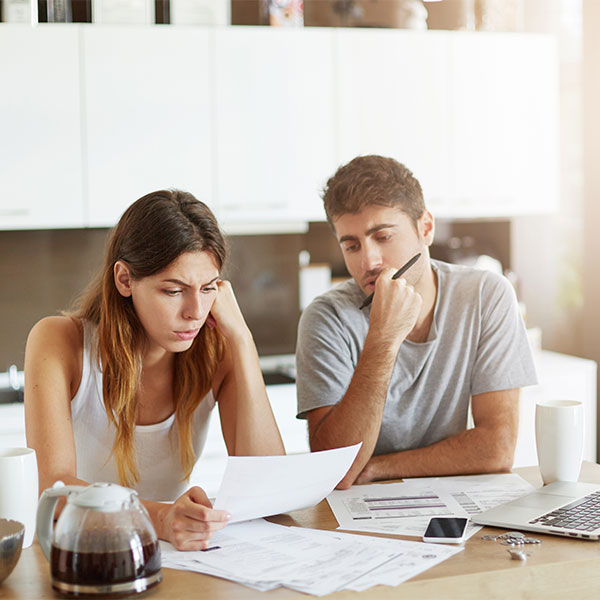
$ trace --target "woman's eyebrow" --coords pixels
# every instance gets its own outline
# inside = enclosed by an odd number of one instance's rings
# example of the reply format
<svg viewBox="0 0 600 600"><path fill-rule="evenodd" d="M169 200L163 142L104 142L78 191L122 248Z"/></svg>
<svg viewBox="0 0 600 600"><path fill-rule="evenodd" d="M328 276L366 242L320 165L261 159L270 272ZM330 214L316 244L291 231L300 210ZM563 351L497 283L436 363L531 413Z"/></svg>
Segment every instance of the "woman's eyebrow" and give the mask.
<svg viewBox="0 0 600 600"><path fill-rule="evenodd" d="M174 278L169 278L171 279L167 279L163 280L163 283L172 283L185 287L190 287L190 284L187 283L181 280ZM220 275L218 275L208 282L200 285L202 286L199 287L205 287L211 284L220 279Z"/></svg>

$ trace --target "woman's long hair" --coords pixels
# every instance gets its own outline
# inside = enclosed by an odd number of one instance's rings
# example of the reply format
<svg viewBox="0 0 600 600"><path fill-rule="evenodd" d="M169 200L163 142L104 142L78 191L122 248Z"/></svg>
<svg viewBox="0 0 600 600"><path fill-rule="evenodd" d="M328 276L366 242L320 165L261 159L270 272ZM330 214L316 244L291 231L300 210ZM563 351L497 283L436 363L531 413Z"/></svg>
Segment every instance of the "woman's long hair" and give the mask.
<svg viewBox="0 0 600 600"><path fill-rule="evenodd" d="M138 395L141 387L142 355L146 339L145 332L136 314L130 297L123 297L115 287L113 269L119 259L127 264L133 279L140 279L162 271L183 253L193 251L205 251L212 255L220 271L224 268L227 252L226 243L213 214L207 206L188 193L176 190L154 192L139 199L126 210L108 240L104 266L95 279L84 292L73 316L93 322L97 326L98 346L103 378L103 400L108 417L116 429L113 451L121 484L129 487L140 479L134 452L134 433L138 412ZM179 438L179 457L185 477L189 477L195 462L192 440L192 414L211 387L217 366L224 353L224 338L215 330L204 325L188 350L174 355L173 393Z"/></svg>

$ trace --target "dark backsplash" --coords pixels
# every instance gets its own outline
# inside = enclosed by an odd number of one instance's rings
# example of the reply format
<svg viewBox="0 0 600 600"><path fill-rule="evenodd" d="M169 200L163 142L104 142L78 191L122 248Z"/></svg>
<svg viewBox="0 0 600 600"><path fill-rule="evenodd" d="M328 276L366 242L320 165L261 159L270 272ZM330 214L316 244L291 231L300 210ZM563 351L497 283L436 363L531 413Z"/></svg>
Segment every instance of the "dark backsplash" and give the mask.
<svg viewBox="0 0 600 600"><path fill-rule="evenodd" d="M30 328L41 318L69 308L102 263L108 229L77 229L73 230L0 231L0 371L5 371L12 363L23 369L25 343ZM312 263L330 263L333 278L348 278L340 249L327 223L311 223L306 234L239 235L230 237L230 259L224 275L232 282L237 298L261 355L293 354L295 349L297 323L299 315L299 252L307 249ZM509 221L491 222L440 222L436 234L436 244L432 249L432 256L454 262L463 262L466 248L450 248L447 241L454 237L475 240L467 251L490 254L500 260L505 268L510 268L510 225Z"/></svg>
<svg viewBox="0 0 600 600"><path fill-rule="evenodd" d="M5 371L12 364L16 364L19 369L23 368L26 338L31 327L42 317L55 314L70 307L101 265L108 229L78 229L74 230L0 231L0 316L0 371ZM261 355L294 353L297 322L299 314L298 255L302 248L304 236L299 234L232 236L229 241L231 253L225 276L231 280L239 303Z"/></svg>

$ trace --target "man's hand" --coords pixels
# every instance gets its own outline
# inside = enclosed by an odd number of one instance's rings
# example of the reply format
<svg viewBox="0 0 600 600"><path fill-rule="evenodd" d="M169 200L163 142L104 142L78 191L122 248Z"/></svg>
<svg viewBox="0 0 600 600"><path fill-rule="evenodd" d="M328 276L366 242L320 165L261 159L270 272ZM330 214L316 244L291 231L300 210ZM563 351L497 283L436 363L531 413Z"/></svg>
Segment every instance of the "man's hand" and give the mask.
<svg viewBox="0 0 600 600"><path fill-rule="evenodd" d="M386 268L380 274L375 284L375 289L370 318L370 332L375 331L381 343L392 343L398 346L414 328L422 306L422 299L419 293L414 290L413 286L408 284L404 278L392 279L396 269Z"/></svg>

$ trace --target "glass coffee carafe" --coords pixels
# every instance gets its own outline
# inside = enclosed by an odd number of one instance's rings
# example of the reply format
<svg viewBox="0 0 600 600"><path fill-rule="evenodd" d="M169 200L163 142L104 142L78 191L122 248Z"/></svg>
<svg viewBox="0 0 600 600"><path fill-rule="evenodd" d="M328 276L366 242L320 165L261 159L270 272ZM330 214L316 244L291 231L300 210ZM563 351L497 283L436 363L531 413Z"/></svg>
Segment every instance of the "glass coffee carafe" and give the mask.
<svg viewBox="0 0 600 600"><path fill-rule="evenodd" d="M156 534L147 512L139 500L136 491L114 484L96 483L89 486L67 486L58 481L53 487L45 490L39 501L37 517L37 536L42 549L51 566L52 587L65 597L98 596L113 598L141 593L158 584L162 580L160 550ZM66 497L66 505L53 529L53 521L56 505L61 497Z"/></svg>

